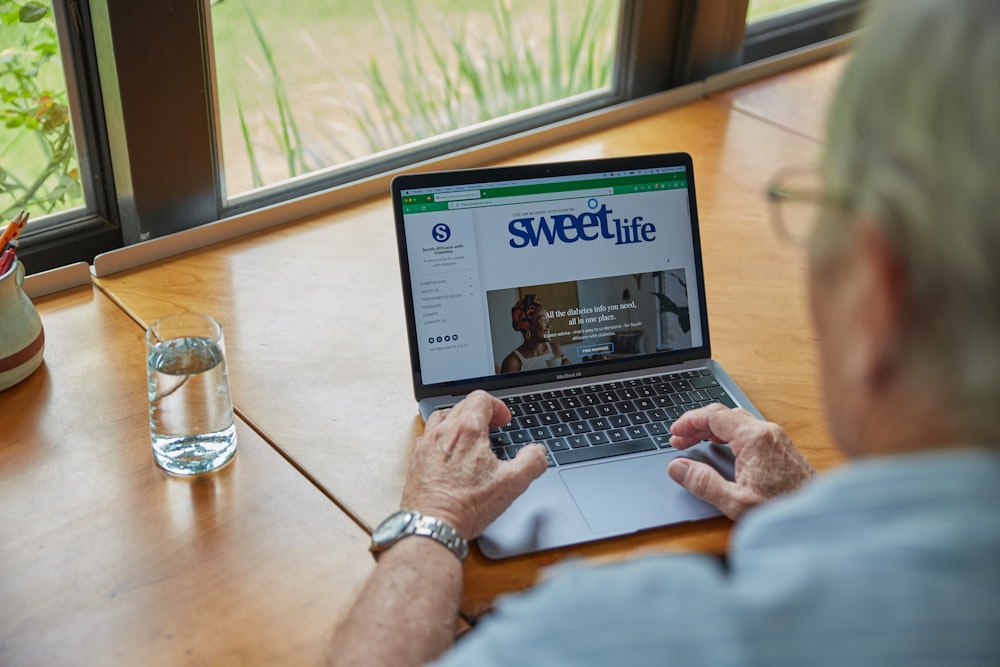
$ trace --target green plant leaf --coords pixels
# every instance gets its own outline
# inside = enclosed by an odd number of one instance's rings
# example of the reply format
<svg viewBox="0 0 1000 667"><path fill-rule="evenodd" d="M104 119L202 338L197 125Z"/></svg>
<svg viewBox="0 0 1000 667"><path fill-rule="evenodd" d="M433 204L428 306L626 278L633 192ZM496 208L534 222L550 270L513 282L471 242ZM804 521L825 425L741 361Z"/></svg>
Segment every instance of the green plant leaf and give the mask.
<svg viewBox="0 0 1000 667"><path fill-rule="evenodd" d="M18 16L20 23L34 23L43 19L48 13L48 8L38 3L30 2L22 6L19 12Z"/></svg>

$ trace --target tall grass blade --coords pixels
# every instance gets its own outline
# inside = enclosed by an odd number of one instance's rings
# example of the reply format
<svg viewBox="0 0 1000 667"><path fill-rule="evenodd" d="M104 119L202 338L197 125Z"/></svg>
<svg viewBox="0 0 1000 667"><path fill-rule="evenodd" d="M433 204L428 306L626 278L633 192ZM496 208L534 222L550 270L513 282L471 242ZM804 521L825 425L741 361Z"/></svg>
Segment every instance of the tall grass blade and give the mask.
<svg viewBox="0 0 1000 667"><path fill-rule="evenodd" d="M237 111L244 144L250 165L253 187L258 188L263 186L263 180L258 162L254 145L238 93L237 92L236 99Z"/></svg>
<svg viewBox="0 0 1000 667"><path fill-rule="evenodd" d="M358 129L359 138L373 153L608 85L613 61L604 25L610 11L620 0L585 0L576 20L567 23L558 0L552 0L540 11L549 21L549 32L520 24L510 2L495 0L489 6L490 23L476 25L455 11L446 16L428 10L414 0L407 0L405 11L388 13L380 1L372 4L388 40L390 63L380 56L371 57L366 73L366 86L346 93L347 112ZM276 120L268 125L292 175L309 169L309 164L317 159L302 140L293 105L289 99L272 50L255 16L247 7L247 15L268 68ZM260 176L260 150L254 146L243 108L237 107L255 184ZM537 32L538 42L531 38Z"/></svg>
<svg viewBox="0 0 1000 667"><path fill-rule="evenodd" d="M549 6L550 16L549 63L549 83L553 96L560 97L565 95L562 83L562 59L560 49L558 13L555 0L550 0ZM572 54L570 54L567 64L572 65Z"/></svg>
<svg viewBox="0 0 1000 667"><path fill-rule="evenodd" d="M279 117L279 143L285 155L289 176L294 176L310 170L309 166L304 162L301 151L302 142L297 122L294 117L293 109L289 103L283 80L275 60L273 51L256 18L248 5L244 3L244 8L258 44L263 54L272 79L272 92Z"/></svg>

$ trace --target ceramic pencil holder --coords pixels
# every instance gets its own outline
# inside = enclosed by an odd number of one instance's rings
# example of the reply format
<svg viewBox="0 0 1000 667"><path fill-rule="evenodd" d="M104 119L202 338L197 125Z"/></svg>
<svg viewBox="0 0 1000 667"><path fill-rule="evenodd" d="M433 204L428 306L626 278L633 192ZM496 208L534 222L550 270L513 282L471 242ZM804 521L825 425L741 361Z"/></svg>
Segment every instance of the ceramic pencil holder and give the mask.
<svg viewBox="0 0 1000 667"><path fill-rule="evenodd" d="M24 277L24 268L20 262L15 262L11 268L0 277L0 390L6 389L23 380L39 367L43 359L44 345L44 333L41 320L32 302L21 288Z"/></svg>

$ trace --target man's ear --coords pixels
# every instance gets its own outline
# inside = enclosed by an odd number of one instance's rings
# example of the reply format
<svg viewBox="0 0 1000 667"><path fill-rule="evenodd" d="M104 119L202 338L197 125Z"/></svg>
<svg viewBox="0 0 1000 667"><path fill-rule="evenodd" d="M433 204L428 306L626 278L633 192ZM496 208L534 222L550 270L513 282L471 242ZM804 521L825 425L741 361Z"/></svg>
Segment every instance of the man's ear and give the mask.
<svg viewBox="0 0 1000 667"><path fill-rule="evenodd" d="M868 290L862 301L862 324L871 356L866 380L872 390L882 388L898 369L906 316L907 272L903 259L879 224L873 218L863 218L858 221L860 259L868 276Z"/></svg>

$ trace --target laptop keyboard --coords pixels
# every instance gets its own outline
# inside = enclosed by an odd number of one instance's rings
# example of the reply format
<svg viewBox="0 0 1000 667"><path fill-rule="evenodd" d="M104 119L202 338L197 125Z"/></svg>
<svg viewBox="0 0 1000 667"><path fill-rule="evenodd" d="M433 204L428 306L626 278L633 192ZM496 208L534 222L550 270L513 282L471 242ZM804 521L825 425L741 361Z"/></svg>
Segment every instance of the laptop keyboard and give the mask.
<svg viewBox="0 0 1000 667"><path fill-rule="evenodd" d="M502 399L511 410L512 420L508 425L490 431L489 437L495 454L501 459L513 458L519 449L530 443L541 442L548 448L548 462L551 467L646 451L670 449L670 425L686 411L716 402L735 408L735 403L707 368L680 372L506 397Z"/></svg>

